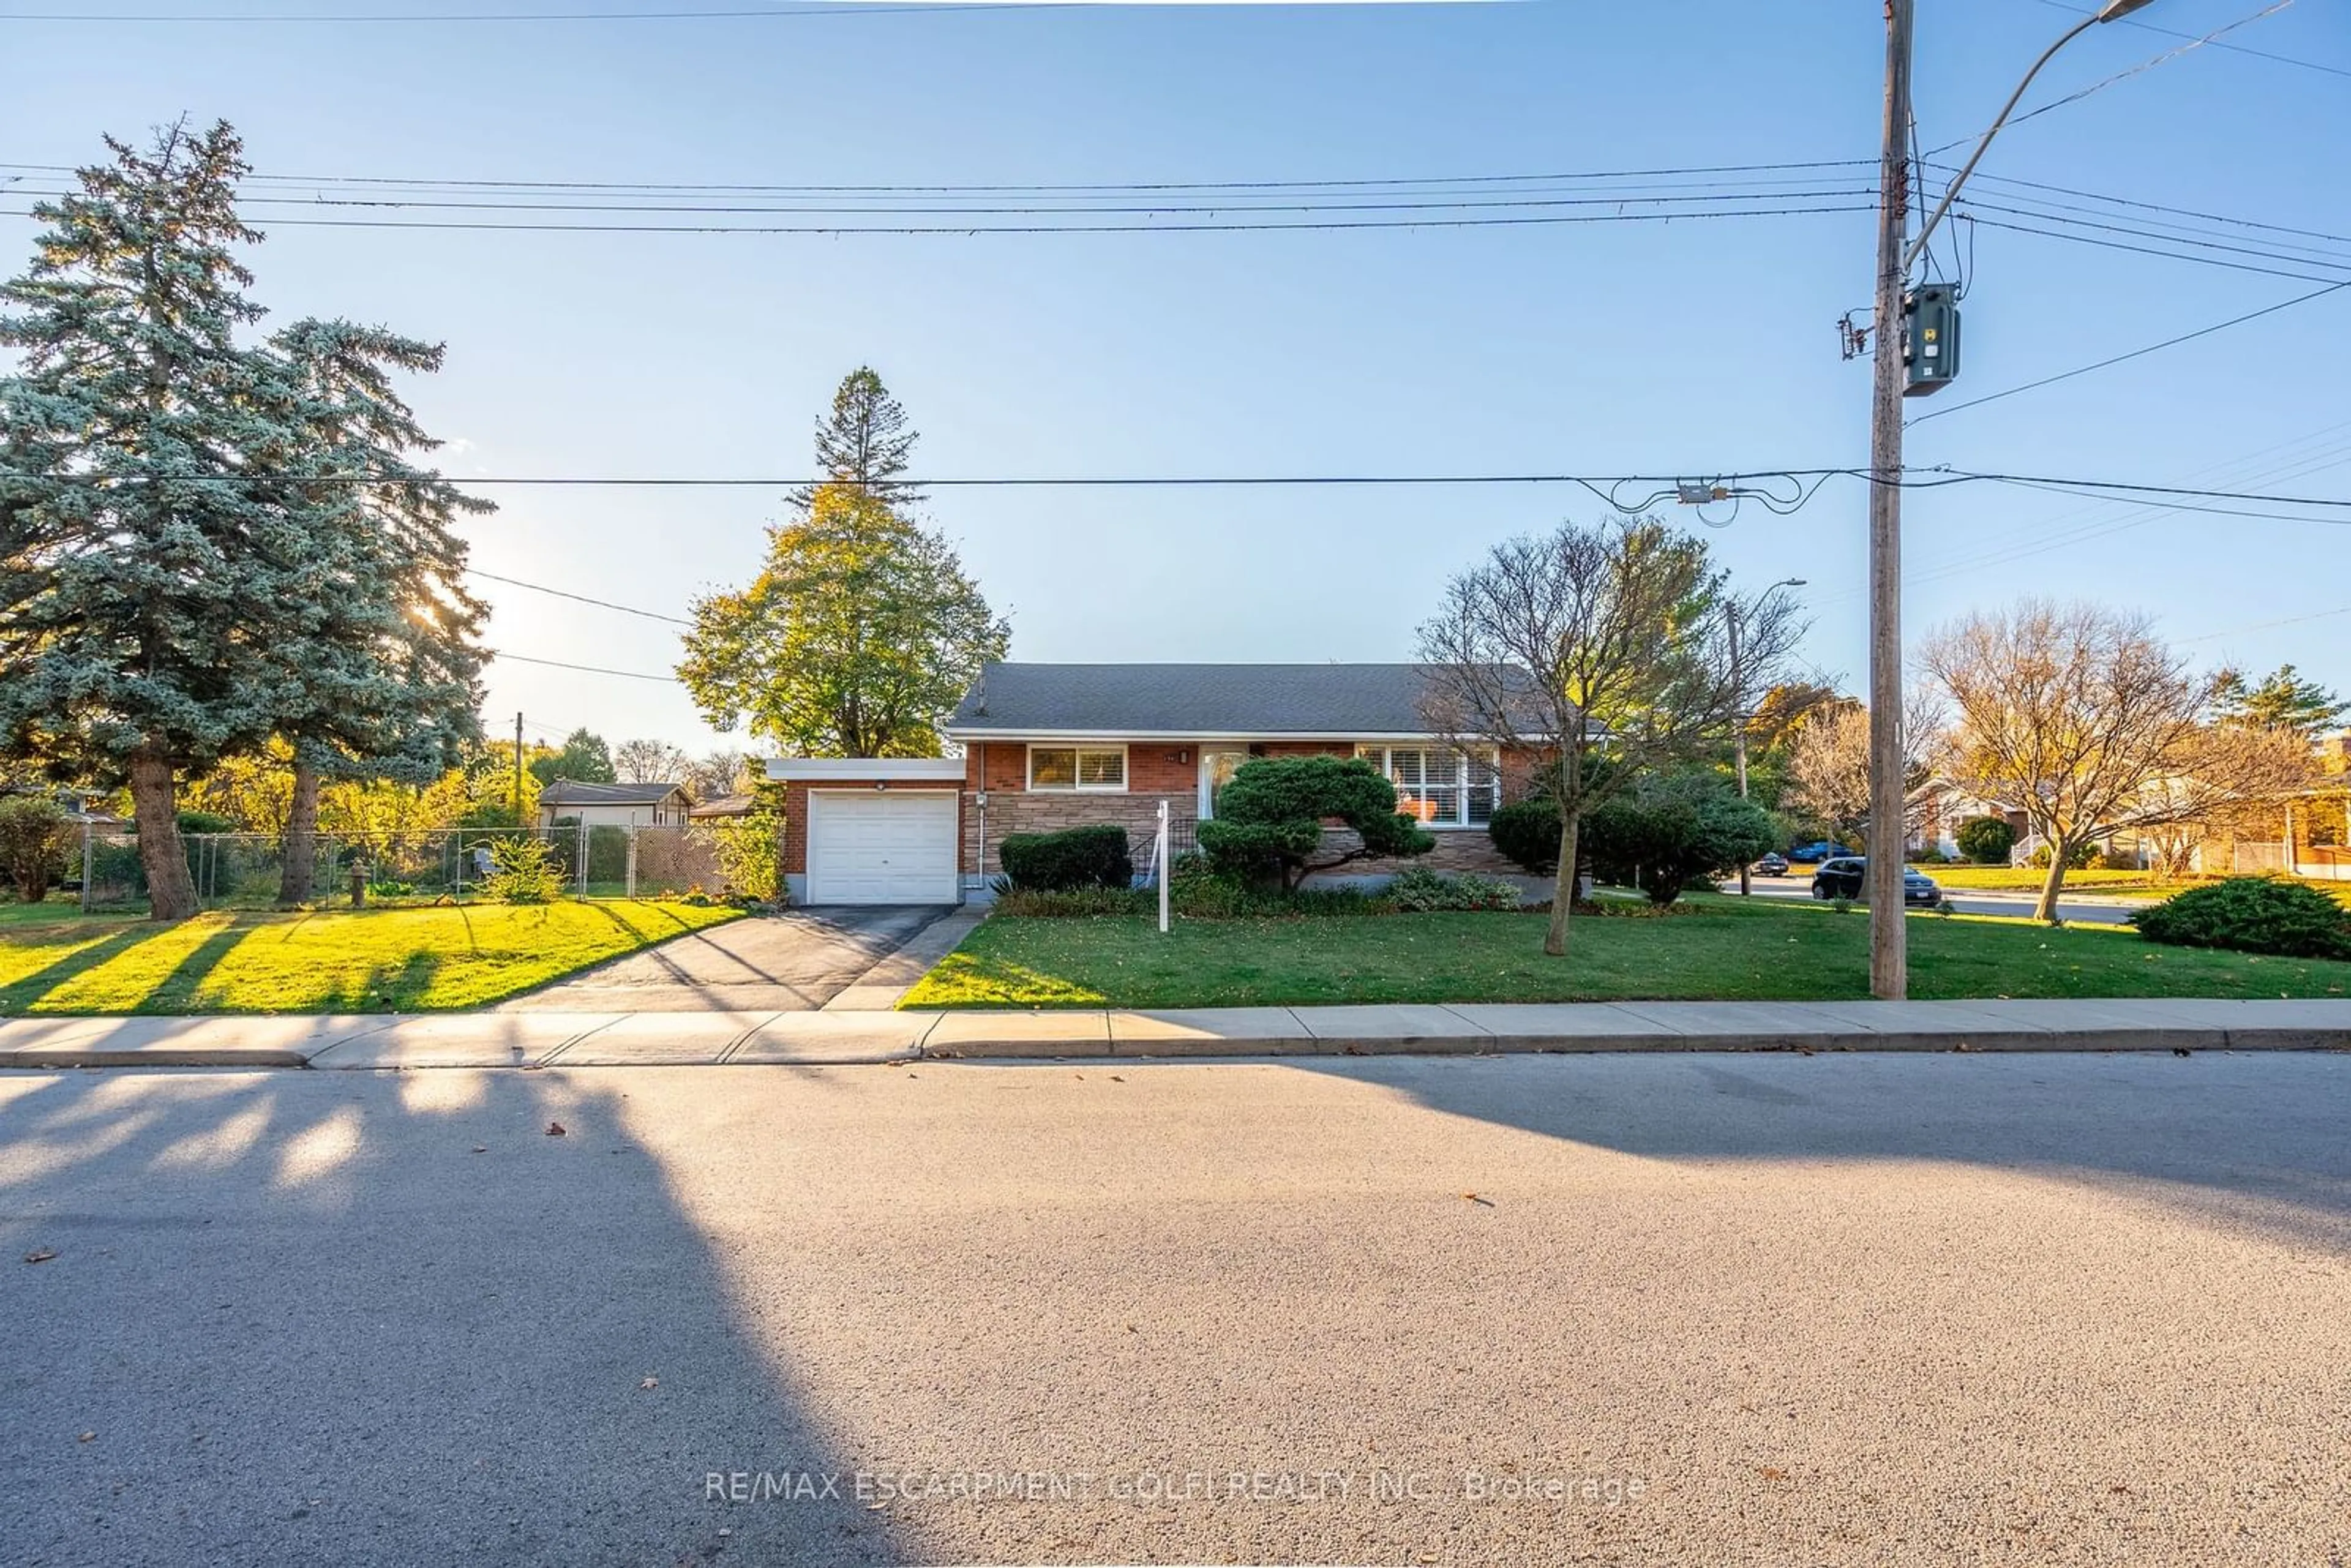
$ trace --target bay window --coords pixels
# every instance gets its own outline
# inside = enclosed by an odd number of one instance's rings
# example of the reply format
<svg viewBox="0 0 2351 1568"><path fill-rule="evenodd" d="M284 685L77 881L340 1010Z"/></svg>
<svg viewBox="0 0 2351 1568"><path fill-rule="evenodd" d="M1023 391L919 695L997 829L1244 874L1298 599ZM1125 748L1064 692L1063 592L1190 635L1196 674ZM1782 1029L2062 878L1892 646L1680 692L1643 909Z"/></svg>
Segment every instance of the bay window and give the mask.
<svg viewBox="0 0 2351 1568"><path fill-rule="evenodd" d="M1499 751L1494 747L1397 747L1358 746L1357 756L1374 763L1396 787L1399 810L1430 827L1482 827L1489 821L1499 797Z"/></svg>

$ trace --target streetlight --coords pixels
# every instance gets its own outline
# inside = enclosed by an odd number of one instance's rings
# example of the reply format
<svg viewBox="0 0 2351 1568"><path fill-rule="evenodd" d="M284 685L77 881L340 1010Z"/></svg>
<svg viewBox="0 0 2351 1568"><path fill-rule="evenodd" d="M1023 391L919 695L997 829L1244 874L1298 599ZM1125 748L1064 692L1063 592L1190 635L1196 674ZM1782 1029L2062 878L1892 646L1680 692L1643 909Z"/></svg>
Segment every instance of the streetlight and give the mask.
<svg viewBox="0 0 2351 1568"><path fill-rule="evenodd" d="M2050 45L2025 73L1991 126L1980 138L1901 260L1906 277L1993 138L1997 135L2040 70L2067 44L2092 26L2122 18L2149 4L2152 0L2110 0L2109 4L2073 26Z"/></svg>
<svg viewBox="0 0 2351 1568"><path fill-rule="evenodd" d="M1735 773L1738 794L1743 800L1749 797L1747 736L1748 715L1740 658L1740 626L1742 609L1735 598L1728 601L1726 613L1731 677L1736 715L1734 728ZM1792 578L1771 584L1756 597L1759 607L1772 593L1783 589L1804 587L1806 580ZM1739 870L1740 892L1742 897L1750 895L1749 863L1743 858Z"/></svg>
<svg viewBox="0 0 2351 1568"><path fill-rule="evenodd" d="M1873 370L1869 525L1870 662L1868 714L1869 730L1870 820L1879 824L1903 821L1902 647L1900 619L1900 490L1903 461L1900 410L1906 371L1902 327L1908 272L1987 148L2043 66L2068 43L2093 26L2128 16L2151 0L2111 0L2059 36L2026 73L1913 241L1908 238L1907 139L1910 121L1910 59L1914 0L1888 0L1886 68L1881 154L1881 194L1873 330L1877 334ZM1894 852L1869 855L1865 878L1871 922L1871 994L1881 999L1902 999L1907 992L1901 849L1897 828Z"/></svg>

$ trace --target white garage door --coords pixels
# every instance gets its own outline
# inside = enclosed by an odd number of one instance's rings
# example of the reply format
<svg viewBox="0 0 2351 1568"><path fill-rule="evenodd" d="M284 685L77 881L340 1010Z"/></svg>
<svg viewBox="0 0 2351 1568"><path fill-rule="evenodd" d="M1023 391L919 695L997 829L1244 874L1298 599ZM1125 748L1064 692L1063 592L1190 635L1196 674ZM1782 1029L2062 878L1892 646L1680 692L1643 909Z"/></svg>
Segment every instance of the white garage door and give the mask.
<svg viewBox="0 0 2351 1568"><path fill-rule="evenodd" d="M808 834L808 902L811 904L946 904L958 901L958 819L956 792L950 790L866 791L810 794Z"/></svg>

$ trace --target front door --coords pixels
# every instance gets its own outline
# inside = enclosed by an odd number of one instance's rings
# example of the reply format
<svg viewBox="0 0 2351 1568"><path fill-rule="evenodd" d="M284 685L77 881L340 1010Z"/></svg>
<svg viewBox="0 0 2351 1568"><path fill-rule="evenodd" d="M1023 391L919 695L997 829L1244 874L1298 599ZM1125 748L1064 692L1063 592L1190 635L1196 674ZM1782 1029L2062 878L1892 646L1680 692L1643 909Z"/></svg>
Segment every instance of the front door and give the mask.
<svg viewBox="0 0 2351 1568"><path fill-rule="evenodd" d="M1237 770L1249 759L1247 750L1241 747L1203 747L1199 756L1198 816L1203 819L1214 819L1216 797Z"/></svg>

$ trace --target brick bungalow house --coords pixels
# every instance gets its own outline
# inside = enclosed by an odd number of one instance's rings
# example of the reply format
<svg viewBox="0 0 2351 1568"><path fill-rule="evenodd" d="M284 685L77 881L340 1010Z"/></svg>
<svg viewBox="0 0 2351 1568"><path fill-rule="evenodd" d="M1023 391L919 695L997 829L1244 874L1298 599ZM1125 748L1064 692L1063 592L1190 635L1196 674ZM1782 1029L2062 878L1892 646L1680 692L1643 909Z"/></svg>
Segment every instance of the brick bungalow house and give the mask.
<svg viewBox="0 0 2351 1568"><path fill-rule="evenodd" d="M1419 863L1447 870L1509 871L1484 831L1495 805L1524 790L1534 755L1489 746L1455 748L1429 731L1422 712L1426 669L1418 664L1062 664L991 663L944 727L961 757L932 759L777 759L768 773L786 787L784 871L795 901L812 903L950 903L984 891L1001 870L996 849L1006 835L1100 823L1125 825L1141 862L1165 800L1177 852L1192 847L1196 821L1213 813L1217 789L1251 758L1316 755L1363 756L1396 783L1400 804L1437 838L1437 849ZM1361 861L1342 874L1380 874L1394 864Z"/></svg>

